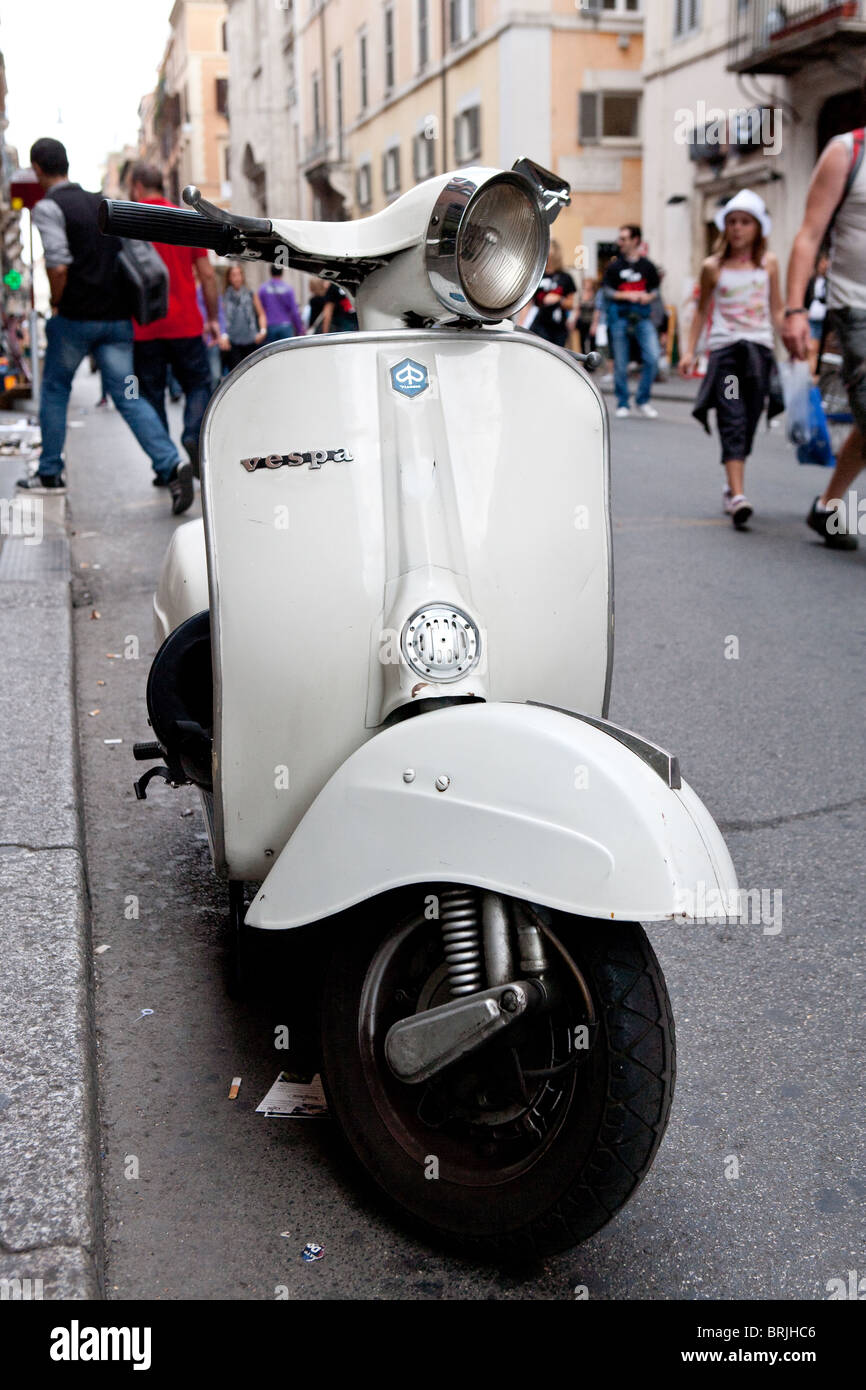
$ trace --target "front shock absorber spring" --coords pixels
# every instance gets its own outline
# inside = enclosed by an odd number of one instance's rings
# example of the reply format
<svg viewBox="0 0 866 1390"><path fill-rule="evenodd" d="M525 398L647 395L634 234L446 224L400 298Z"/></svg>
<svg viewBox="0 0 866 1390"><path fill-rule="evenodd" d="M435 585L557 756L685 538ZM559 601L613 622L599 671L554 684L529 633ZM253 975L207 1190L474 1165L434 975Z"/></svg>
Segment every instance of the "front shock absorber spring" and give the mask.
<svg viewBox="0 0 866 1390"><path fill-rule="evenodd" d="M451 995L455 997L472 994L483 989L484 985L482 938L476 896L471 888L454 888L442 891L439 896L440 921Z"/></svg>

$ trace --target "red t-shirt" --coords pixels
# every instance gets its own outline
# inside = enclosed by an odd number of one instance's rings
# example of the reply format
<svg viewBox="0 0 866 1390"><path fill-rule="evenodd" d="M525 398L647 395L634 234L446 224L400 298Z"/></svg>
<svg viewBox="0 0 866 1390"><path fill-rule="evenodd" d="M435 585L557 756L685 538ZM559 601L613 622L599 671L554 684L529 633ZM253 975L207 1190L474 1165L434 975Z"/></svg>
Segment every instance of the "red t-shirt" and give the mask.
<svg viewBox="0 0 866 1390"><path fill-rule="evenodd" d="M169 273L169 308L166 316L143 327L133 320L134 338L137 342L156 339L194 337L202 334L203 323L196 296L196 281L193 270L194 261L208 255L204 248L184 247L155 242L154 246L165 263ZM176 206L160 195L153 194L144 201L150 204L166 207Z"/></svg>

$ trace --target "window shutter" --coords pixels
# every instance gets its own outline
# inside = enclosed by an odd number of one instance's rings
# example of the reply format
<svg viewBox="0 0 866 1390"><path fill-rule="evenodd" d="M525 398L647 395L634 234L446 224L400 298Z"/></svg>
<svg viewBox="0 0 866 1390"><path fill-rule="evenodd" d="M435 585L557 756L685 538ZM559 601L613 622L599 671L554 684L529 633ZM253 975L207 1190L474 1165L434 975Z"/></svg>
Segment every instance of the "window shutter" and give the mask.
<svg viewBox="0 0 866 1390"><path fill-rule="evenodd" d="M594 92L580 92L579 97L579 126L578 143L582 145L599 142L600 137L599 126L599 117L598 94Z"/></svg>

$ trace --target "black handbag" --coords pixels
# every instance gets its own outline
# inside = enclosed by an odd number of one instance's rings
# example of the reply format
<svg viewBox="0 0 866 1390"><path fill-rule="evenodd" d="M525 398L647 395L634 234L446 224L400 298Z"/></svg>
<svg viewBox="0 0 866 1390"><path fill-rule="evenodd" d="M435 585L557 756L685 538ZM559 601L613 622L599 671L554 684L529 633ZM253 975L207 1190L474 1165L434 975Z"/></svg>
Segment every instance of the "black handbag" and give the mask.
<svg viewBox="0 0 866 1390"><path fill-rule="evenodd" d="M145 326L167 316L169 301L169 276L167 266L152 243L129 239L121 239L121 248L118 258L118 265L130 295L131 313L140 326Z"/></svg>

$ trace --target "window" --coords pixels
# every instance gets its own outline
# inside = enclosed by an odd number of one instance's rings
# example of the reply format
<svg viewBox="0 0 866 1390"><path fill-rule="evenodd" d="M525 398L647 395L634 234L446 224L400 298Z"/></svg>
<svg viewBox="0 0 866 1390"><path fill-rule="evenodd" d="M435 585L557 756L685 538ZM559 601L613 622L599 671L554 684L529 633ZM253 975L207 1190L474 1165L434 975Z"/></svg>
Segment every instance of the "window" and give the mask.
<svg viewBox="0 0 866 1390"><path fill-rule="evenodd" d="M415 181L420 182L432 177L435 173L435 141L432 137L432 129L431 136L427 135L426 131L421 131L414 136L413 143L413 170Z"/></svg>
<svg viewBox="0 0 866 1390"><path fill-rule="evenodd" d="M455 157L458 163L465 164L480 156L481 146L480 107L476 105L459 112L454 121L454 147Z"/></svg>
<svg viewBox="0 0 866 1390"><path fill-rule="evenodd" d="M400 192L400 151L399 146L395 145L386 150L383 156L383 186L386 196L390 197Z"/></svg>
<svg viewBox="0 0 866 1390"><path fill-rule="evenodd" d="M450 42L453 47L468 40L476 34L476 7L475 0L449 0L449 24Z"/></svg>
<svg viewBox="0 0 866 1390"><path fill-rule="evenodd" d="M419 70L423 70L429 62L429 0L417 0L417 6L418 66Z"/></svg>
<svg viewBox="0 0 866 1390"><path fill-rule="evenodd" d="M579 97L578 143L582 145L598 143L605 139L638 139L640 132L640 94L623 92L580 92Z"/></svg>
<svg viewBox="0 0 866 1390"><path fill-rule="evenodd" d="M216 79L216 109L218 113L224 116L228 116L228 79L224 77Z"/></svg>
<svg viewBox="0 0 866 1390"><path fill-rule="evenodd" d="M221 26L221 46L223 51L228 51L228 42L227 21L224 21Z"/></svg>
<svg viewBox="0 0 866 1390"><path fill-rule="evenodd" d="M360 87L360 108L363 112L368 106L368 66L367 35L365 31L359 35L359 65Z"/></svg>
<svg viewBox="0 0 866 1390"><path fill-rule="evenodd" d="M579 9L597 14L632 13L639 13L641 8L640 0L582 0Z"/></svg>
<svg viewBox="0 0 866 1390"><path fill-rule="evenodd" d="M314 73L312 77L312 95L313 129L314 139L317 144L320 138L321 132L320 78L318 73Z"/></svg>
<svg viewBox="0 0 866 1390"><path fill-rule="evenodd" d="M678 38L699 31L701 23L701 13L700 0L675 0L674 17L674 37Z"/></svg>
<svg viewBox="0 0 866 1390"><path fill-rule="evenodd" d="M390 6L384 10L384 50L385 90L386 94L393 90L395 79L394 26L394 8Z"/></svg>
<svg viewBox="0 0 866 1390"><path fill-rule="evenodd" d="M344 112L343 89L343 69L342 52L337 52L334 57L334 72L335 106L337 152L337 158L341 160L343 156Z"/></svg>
<svg viewBox="0 0 866 1390"><path fill-rule="evenodd" d="M356 174L356 199L360 208L365 209L372 204L372 167L368 161L359 165Z"/></svg>

